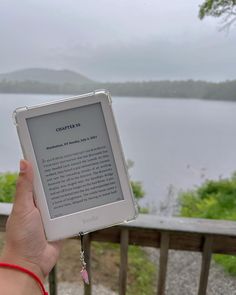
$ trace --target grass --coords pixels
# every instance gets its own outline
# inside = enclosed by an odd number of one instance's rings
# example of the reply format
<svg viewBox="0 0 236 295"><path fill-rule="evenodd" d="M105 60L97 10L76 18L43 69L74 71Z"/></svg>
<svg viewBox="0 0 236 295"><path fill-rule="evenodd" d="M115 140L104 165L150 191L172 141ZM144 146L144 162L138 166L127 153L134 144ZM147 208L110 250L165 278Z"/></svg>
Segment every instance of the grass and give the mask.
<svg viewBox="0 0 236 295"><path fill-rule="evenodd" d="M154 294L155 287L156 267L150 260L147 253L141 248L137 246L129 246L128 255L128 266L127 289L127 295L145 295ZM117 286L119 270L119 265L120 253L119 246L115 244L105 243L99 243L95 242L92 247L93 253L95 260L93 273L101 271L102 273L102 278L100 278L100 282L106 286L105 280L111 280L111 286L109 286L112 290L117 291ZM102 259L98 259L99 256Z"/></svg>
<svg viewBox="0 0 236 295"><path fill-rule="evenodd" d="M217 254L215 255L214 256L214 260L223 267L224 270L232 276L236 276L236 256L228 255Z"/></svg>
<svg viewBox="0 0 236 295"><path fill-rule="evenodd" d="M137 294L135 295L154 294L155 292L155 283L154 285L156 274L156 266L150 260L147 254L144 250L139 247L135 246L130 246L129 251L129 271L131 283L130 286L128 283L128 290L127 294Z"/></svg>

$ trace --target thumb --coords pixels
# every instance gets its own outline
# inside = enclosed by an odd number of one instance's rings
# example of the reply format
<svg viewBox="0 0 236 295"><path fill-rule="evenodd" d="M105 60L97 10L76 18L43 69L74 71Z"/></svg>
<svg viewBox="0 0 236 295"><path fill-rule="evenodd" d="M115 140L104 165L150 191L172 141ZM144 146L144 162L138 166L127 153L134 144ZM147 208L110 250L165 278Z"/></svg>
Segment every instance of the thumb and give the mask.
<svg viewBox="0 0 236 295"><path fill-rule="evenodd" d="M13 210L17 210L17 212L24 212L24 214L31 211L35 208L33 197L33 172L31 164L27 161L25 160L21 160L20 163L20 172L17 181L16 188L15 201L13 206Z"/></svg>

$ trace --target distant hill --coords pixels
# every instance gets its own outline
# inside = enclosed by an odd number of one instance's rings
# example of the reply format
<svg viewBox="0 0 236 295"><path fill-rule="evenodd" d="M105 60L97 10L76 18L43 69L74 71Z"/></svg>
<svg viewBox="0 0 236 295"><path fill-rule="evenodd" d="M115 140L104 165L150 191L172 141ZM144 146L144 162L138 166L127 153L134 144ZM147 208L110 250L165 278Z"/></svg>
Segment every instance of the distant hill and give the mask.
<svg viewBox="0 0 236 295"><path fill-rule="evenodd" d="M31 68L29 69L25 69L14 71L13 72L0 74L0 81L4 81L3 80L11 82L15 81L20 82L31 81L49 84L55 84L59 85L66 84L71 84L80 85L92 83L95 82L88 78L76 72L68 70L57 70L38 68Z"/></svg>
<svg viewBox="0 0 236 295"><path fill-rule="evenodd" d="M184 81L148 81L134 82L104 83L93 81L86 77L78 73L67 70L33 69L25 69L5 74L0 74L0 93L20 93L55 94L64 94L75 95L92 91L96 89L108 89L113 95L118 96L150 97L171 98L177 97L180 98L193 98L217 100L221 100L236 101L236 80L216 83L203 81L186 80Z"/></svg>

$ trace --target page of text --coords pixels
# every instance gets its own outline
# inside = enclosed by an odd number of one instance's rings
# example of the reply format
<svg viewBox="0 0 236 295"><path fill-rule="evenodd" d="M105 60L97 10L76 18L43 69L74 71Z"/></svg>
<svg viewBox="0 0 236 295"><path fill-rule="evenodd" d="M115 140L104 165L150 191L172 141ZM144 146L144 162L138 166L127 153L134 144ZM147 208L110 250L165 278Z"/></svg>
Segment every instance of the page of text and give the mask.
<svg viewBox="0 0 236 295"><path fill-rule="evenodd" d="M90 105L27 119L27 123L37 161L44 189L51 218L62 216L99 206L124 199L122 193L110 142L102 110L100 103L95 103Z"/></svg>

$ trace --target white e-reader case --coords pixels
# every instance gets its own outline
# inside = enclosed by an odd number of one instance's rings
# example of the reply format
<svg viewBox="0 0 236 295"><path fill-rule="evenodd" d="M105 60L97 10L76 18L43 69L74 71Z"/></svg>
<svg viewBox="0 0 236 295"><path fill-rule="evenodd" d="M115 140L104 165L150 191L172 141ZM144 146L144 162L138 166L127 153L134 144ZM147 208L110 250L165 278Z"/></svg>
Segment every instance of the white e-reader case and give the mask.
<svg viewBox="0 0 236 295"><path fill-rule="evenodd" d="M19 108L14 111L14 120L17 130L24 157L32 163L34 174L34 195L37 206L40 211L47 239L53 241L100 229L134 219L137 214L137 208L130 185L122 149L113 114L110 93L105 90L99 90L90 93L39 105Z"/></svg>

